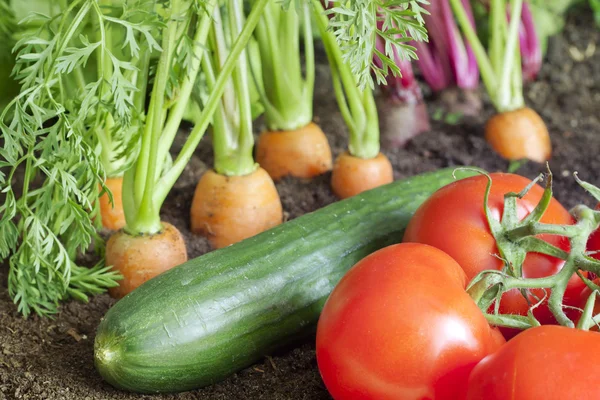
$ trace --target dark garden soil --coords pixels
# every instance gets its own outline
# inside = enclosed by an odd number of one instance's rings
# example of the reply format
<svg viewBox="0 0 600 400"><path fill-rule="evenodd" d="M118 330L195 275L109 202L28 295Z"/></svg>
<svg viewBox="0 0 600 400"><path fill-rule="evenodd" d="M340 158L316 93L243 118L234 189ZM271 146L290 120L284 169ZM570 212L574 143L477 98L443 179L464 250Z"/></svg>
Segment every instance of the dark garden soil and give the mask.
<svg viewBox="0 0 600 400"><path fill-rule="evenodd" d="M45 320L35 317L25 320L17 314L6 289L7 268L1 267L0 275L0 399L75 399L79 400L104 399L309 399L313 400L330 398L319 377L312 337L298 347L280 352L212 387L181 394L157 396L141 396L117 391L102 381L93 366L93 342L97 324L113 302L107 295L95 296L88 305L73 301L65 304L55 320ZM581 177L600 184L600 51L599 32L595 29L591 15L586 11L570 17L565 33L551 41L546 63L537 81L526 87L527 103L540 113L550 128L554 149L551 167L556 176L555 196L569 208L583 200L590 205L590 200L574 182L571 174L577 170ZM491 110L487 103L484 112L478 117L465 119L453 124L441 120L433 121L432 130L412 141L405 149L386 151L393 163L397 179L446 166L475 165L491 171L507 169L507 163L491 152L483 138L483 125ZM209 250L206 240L191 236L188 226L189 210L196 181L212 161L209 141L204 142L164 206L164 219L176 225L186 236L190 258L198 256ZM287 217L291 219L336 201L328 186L330 175L325 175L310 182L288 179L277 185ZM327 67L322 64L318 71L316 118L328 135L335 155L344 150L346 144L345 127L333 99ZM544 170L543 164L526 164L518 172L532 178ZM429 111L432 116L438 115L441 104L434 99L428 99Z"/></svg>

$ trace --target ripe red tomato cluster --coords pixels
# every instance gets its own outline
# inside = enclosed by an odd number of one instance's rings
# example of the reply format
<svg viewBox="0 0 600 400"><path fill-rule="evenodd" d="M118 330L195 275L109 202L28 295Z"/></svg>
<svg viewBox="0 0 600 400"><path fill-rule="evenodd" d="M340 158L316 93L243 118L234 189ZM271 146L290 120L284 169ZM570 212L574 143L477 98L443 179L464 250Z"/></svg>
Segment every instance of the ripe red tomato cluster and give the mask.
<svg viewBox="0 0 600 400"><path fill-rule="evenodd" d="M483 314L464 289L469 281L481 271L502 268L502 262L494 255L499 251L484 214L484 196L487 180L484 175L458 181L441 189L419 208L408 226L403 243L387 247L364 258L345 275L333 292L324 307L317 329L317 359L322 378L335 400L442 400L465 399L471 400L600 399L600 386L582 383L597 378L600 366L596 359L600 354L600 334L557 326L545 325L520 333L507 342L498 329L491 327ZM519 192L531 182L519 175L491 173L493 183L488 203L494 217L500 220L503 210L504 193ZM542 277L556 274L564 264L562 260L540 254L528 253L523 266L524 277ZM502 313L526 315L531 303L516 291L503 294L500 309ZM540 222L552 224L573 224L573 218L559 202L553 199ZM582 307L586 285L575 275L569 283L564 301L567 305ZM536 184L518 203L518 215L522 219L533 210L543 195L543 189ZM555 322L548 308L543 304L535 309L535 315L544 325ZM544 240L565 250L569 249L569 240L555 236L541 236ZM502 331L510 339L514 332Z"/></svg>

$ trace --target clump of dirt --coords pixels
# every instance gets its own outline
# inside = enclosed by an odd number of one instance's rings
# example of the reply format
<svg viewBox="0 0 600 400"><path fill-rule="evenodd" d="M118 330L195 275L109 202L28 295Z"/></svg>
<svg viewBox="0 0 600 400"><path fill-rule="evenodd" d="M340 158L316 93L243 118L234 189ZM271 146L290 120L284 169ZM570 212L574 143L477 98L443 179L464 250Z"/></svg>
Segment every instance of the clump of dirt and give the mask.
<svg viewBox="0 0 600 400"><path fill-rule="evenodd" d="M172 395L146 396L117 391L101 380L93 365L93 343L96 326L114 301L106 295L95 296L88 304L68 301L54 320L31 317L25 321L16 311L6 290L7 268L1 267L0 275L0 399L128 400L132 399L221 399L306 400L330 399L318 373L313 342L311 338L298 347L280 352L214 386L196 391ZM598 36L590 13L584 12L570 17L565 32L551 41L547 59L537 81L526 86L527 103L541 114L549 126L554 147L551 167L556 176L555 196L569 208L582 201L591 204L590 200L576 184L570 174L577 170L582 178L597 183L600 169L600 126L597 109L600 99L600 56ZM492 111L489 101L480 116L462 119L457 125L433 120L431 131L416 138L404 149L385 151L392 162L396 179L447 166L474 165L491 171L507 169L507 163L492 153L483 138L483 124ZM190 207L196 182L212 161L210 141L204 140L165 204L163 218L184 232L190 257L195 257L209 251L208 241L191 235L188 224ZM285 179L277 185L287 217L291 219L320 208L336 200L329 187L330 174L311 181ZM327 134L335 156L346 147L346 130L333 98L327 66L318 65L315 117ZM544 165L531 163L523 166L518 172L531 178L544 171ZM442 103L430 99L428 106L430 115L437 115Z"/></svg>

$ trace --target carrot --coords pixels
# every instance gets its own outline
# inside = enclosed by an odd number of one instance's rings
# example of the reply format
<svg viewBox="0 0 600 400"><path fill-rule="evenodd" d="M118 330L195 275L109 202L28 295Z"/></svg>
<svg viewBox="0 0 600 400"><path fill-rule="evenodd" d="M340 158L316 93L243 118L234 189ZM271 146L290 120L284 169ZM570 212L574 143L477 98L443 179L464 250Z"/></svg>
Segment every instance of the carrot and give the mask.
<svg viewBox="0 0 600 400"><path fill-rule="evenodd" d="M384 154L380 153L375 158L364 159L350 155L347 151L337 157L333 168L331 186L333 191L338 197L342 199L350 197L367 190L393 182L393 171L392 166L389 160Z"/></svg>
<svg viewBox="0 0 600 400"><path fill-rule="evenodd" d="M266 131L261 134L257 143L256 160L269 174L276 181L288 175L301 178L311 178L324 173L332 169L332 154L327 138L319 126L311 122L303 127L292 131Z"/></svg>
<svg viewBox="0 0 600 400"><path fill-rule="evenodd" d="M111 266L122 275L123 279L117 287L110 288L109 292L112 297L120 298L126 295L147 281L163 272L187 261L187 253L185 243L182 235L174 226L162 221L163 230L157 233L149 235L131 235L124 231L120 231L112 235L106 244L106 264Z"/></svg>
<svg viewBox="0 0 600 400"><path fill-rule="evenodd" d="M228 177L211 170L206 172L202 177L197 186L192 203L191 214L191 228L192 232L206 236L214 248L221 248L255 235L281 223L283 216L281 201L272 180L264 169L258 168L249 175Z"/></svg>
<svg viewBox="0 0 600 400"><path fill-rule="evenodd" d="M483 81L489 96L497 112L487 123L485 129L485 137L492 148L500 155L508 160L527 159L539 162L547 161L552 153L550 137L547 128L539 115L525 105L523 93L523 73L521 57L527 58L530 53L536 50L526 47L520 48L519 35L522 11L529 18L527 4L521 0L511 0L508 8L505 0L491 0L490 5L489 22L490 40L487 53L471 23L471 16L461 0L449 0L463 32L471 46L479 67ZM511 20L507 22L507 10ZM527 68L526 75L532 75Z"/></svg>
<svg viewBox="0 0 600 400"><path fill-rule="evenodd" d="M140 54L139 74L136 87L141 89L134 95L136 123L134 127L139 133L139 149L130 167L125 169L123 180L122 199L127 225L109 239L105 256L107 264L123 275L119 288L112 291L113 296L122 296L149 279L187 260L184 241L176 228L161 221L160 212L165 200L191 158L210 124L222 117L222 96L231 89L232 73L247 59L244 50L268 0L257 0L244 23L243 2L239 0L228 0L228 15L237 22L226 25L239 28L230 42L230 51L218 60L218 75L205 76L210 85L210 91L202 100L201 108L196 108L192 119L194 126L177 153L170 156L180 125L190 101L198 101L192 95L199 73L210 54L206 49L210 30L223 29L223 24L215 22L212 13L220 9L215 2L208 4L200 10L184 0L171 0L164 10L164 23L161 27L161 50L155 63L151 53ZM219 165L229 162L246 170L254 170L256 166L251 156L253 144L246 135L242 139L216 136L212 140L222 146L228 145L240 153L233 152L214 154ZM252 135L250 112L240 113L233 126L239 124ZM145 103L150 63L155 66L149 102L146 110ZM184 48L189 61L185 69L179 66L180 51ZM248 88L247 81L236 84Z"/></svg>
<svg viewBox="0 0 600 400"><path fill-rule="evenodd" d="M112 195L112 202L107 191L101 195L99 199L100 205L100 210L103 227L110 230L118 230L123 228L126 224L122 201L122 193L123 177L117 177L113 178L106 178L105 185Z"/></svg>
<svg viewBox="0 0 600 400"><path fill-rule="evenodd" d="M552 149L549 134L546 126L540 116L533 109L524 107L516 110L497 114L490 118L487 123L485 129L485 137L495 151L505 158L511 160L515 160L527 158L539 162L547 161L551 157Z"/></svg>
<svg viewBox="0 0 600 400"><path fill-rule="evenodd" d="M393 181L393 171L392 166L388 158L380 152L380 132L379 117L373 91L369 86L361 88L358 79L342 56L342 52L333 34L327 30L327 19L320 3L315 1L315 17L331 68L333 85L338 105L349 132L348 151L343 153L337 158L333 167L331 182L331 187L336 196L344 199Z"/></svg>
<svg viewBox="0 0 600 400"><path fill-rule="evenodd" d="M260 135L257 145L256 160L276 181L288 175L300 178L311 178L331 170L332 166L332 156L330 146L326 137L318 125L312 122L313 116L313 100L315 73L315 61L310 11L311 5L305 2L298 7L284 10L279 2L270 2L255 31L256 44L261 56L250 60L255 70L260 62L260 73L253 73L263 107L267 130ZM300 51L300 42L304 44L304 75Z"/></svg>
<svg viewBox="0 0 600 400"><path fill-rule="evenodd" d="M191 209L191 228L193 232L207 237L214 248L224 247L259 233L281 223L283 214L281 202L272 178L263 168L257 166L252 156L254 145L252 122L252 103L249 91L249 70L245 50L240 57L232 76L229 89L223 94L219 108L213 118L213 134L214 168L203 175L196 188ZM239 28L239 21L243 20L243 8L238 4L223 18L217 6L212 17L215 22L210 30L210 56L203 59L202 66L209 90L212 90L215 74L221 70L220 60L226 58L229 51L228 46L237 33L234 28ZM222 28L228 24L234 30L226 31Z"/></svg>

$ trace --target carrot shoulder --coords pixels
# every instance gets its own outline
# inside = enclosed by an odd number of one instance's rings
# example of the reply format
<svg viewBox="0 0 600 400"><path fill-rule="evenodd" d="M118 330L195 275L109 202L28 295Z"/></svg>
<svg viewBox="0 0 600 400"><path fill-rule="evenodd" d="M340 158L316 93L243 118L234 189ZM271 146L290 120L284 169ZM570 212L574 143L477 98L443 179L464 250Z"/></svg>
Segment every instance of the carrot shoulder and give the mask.
<svg viewBox="0 0 600 400"><path fill-rule="evenodd" d="M312 122L307 125L296 130L280 131L266 131L261 134L257 143L256 160L269 174L276 181L286 176L292 176L300 178L311 178L322 174L332 169L332 154L327 138L319 126Z"/></svg>
<svg viewBox="0 0 600 400"><path fill-rule="evenodd" d="M246 175L228 177L211 170L204 174L197 185L192 204L191 213L191 228L193 232L207 237L214 248L221 248L255 235L281 223L283 219L283 214L281 202L273 181L267 172L263 168L258 168L253 172Z"/></svg>
<svg viewBox="0 0 600 400"><path fill-rule="evenodd" d="M331 183L332 189L337 196L342 199L350 197L367 190L393 182L393 169L389 160L384 154L380 153L375 158L364 159L350 155L348 152L344 152L337 158L333 168Z"/></svg>
<svg viewBox="0 0 600 400"><path fill-rule="evenodd" d="M109 189L112 195L112 203L110 200L108 193L102 194L99 199L102 222L104 228L115 231L123 228L126 224L122 201L122 193L123 177L117 177L113 178L107 178L104 185Z"/></svg>
<svg viewBox="0 0 600 400"><path fill-rule="evenodd" d="M107 243L106 250L106 264L111 266L123 275L123 279L118 286L109 289L110 295L116 298L122 298L145 282L170 269L187 261L187 252L183 237L177 228L167 222L162 222L163 230L155 234L143 235L131 235L123 231L117 232L111 236Z"/></svg>
<svg viewBox="0 0 600 400"><path fill-rule="evenodd" d="M485 129L485 135L486 139L495 151L505 158L510 160L527 159L539 162L547 161L551 156L552 150L550 138L546 125L539 115L532 108L524 107L516 110L504 112L495 115L488 120Z"/></svg>

